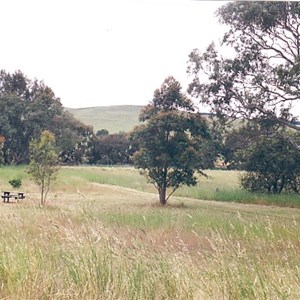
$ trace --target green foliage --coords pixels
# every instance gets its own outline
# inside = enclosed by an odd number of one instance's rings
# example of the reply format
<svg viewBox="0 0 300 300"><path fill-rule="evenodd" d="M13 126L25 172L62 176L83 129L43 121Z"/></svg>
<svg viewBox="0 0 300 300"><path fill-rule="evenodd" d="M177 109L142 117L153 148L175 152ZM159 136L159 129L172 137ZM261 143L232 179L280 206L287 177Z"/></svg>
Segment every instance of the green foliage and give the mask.
<svg viewBox="0 0 300 300"><path fill-rule="evenodd" d="M100 129L102 130L98 130L96 133L96 136L105 136L109 134L109 131L105 129Z"/></svg>
<svg viewBox="0 0 300 300"><path fill-rule="evenodd" d="M69 165L83 163L87 163L89 159L91 148L91 144L94 136L92 127L87 126L75 119L72 115L68 113L64 113L64 117L62 121L58 125L59 127L54 132L56 139L56 144L59 151L59 155L62 162Z"/></svg>
<svg viewBox="0 0 300 300"><path fill-rule="evenodd" d="M106 134L103 129L101 134L96 134L97 136L93 139L92 143L89 163L96 164L111 165L115 165L120 164L118 165L132 164L132 160L131 157L134 151L134 147L132 146L126 133L121 132L117 134Z"/></svg>
<svg viewBox="0 0 300 300"><path fill-rule="evenodd" d="M10 180L9 183L13 188L20 188L22 184L22 180L20 178L17 178Z"/></svg>
<svg viewBox="0 0 300 300"><path fill-rule="evenodd" d="M289 126L299 131L300 128L293 125L293 118L290 108L298 101L300 94L300 84L299 35L298 26L300 14L299 2L249 1L236 1L225 4L218 12L219 20L230 28L223 38L223 46L232 48L230 58L222 57L218 52L214 44L210 45L204 54L195 49L190 55L189 73L194 77L189 87L189 91L192 95L200 98L202 102L209 105L214 112L221 116L228 118L268 119L284 126Z"/></svg>
<svg viewBox="0 0 300 300"><path fill-rule="evenodd" d="M267 135L269 133L257 124L247 123L224 134L224 140L222 144L222 154L224 158L224 161L228 169L243 169L244 167L243 163L245 162L246 158L246 153L247 149L253 145L259 136Z"/></svg>
<svg viewBox="0 0 300 300"><path fill-rule="evenodd" d="M200 115L193 112L193 107L192 103L181 91L180 85L173 77L169 77L164 82L160 89L156 90L153 99L150 104L143 109L140 116L140 120L146 122L135 129L131 136L132 140L138 145L139 149L134 155L134 162L137 168L141 169L150 181L158 190L161 204L165 205L168 199L172 194L176 190L182 185L186 185L191 186L196 184L197 180L194 174L197 170L200 174L204 174L201 170L205 167L203 156L202 147L209 138L209 130L204 120ZM169 186L172 190L168 197L166 194Z"/></svg>
<svg viewBox="0 0 300 300"><path fill-rule="evenodd" d="M255 144L255 146L250 148L245 159L244 168L250 172L241 177L241 181L242 187L248 190L253 191L277 193L281 193L283 191L291 191L299 194L300 182L300 153L289 141L281 136L275 136L271 138L264 138Z"/></svg>
<svg viewBox="0 0 300 300"><path fill-rule="evenodd" d="M243 174L242 174L240 178L241 185L244 189L249 191L252 192L263 192L268 191L270 192L272 188L272 175L271 177L269 173L267 178L265 175L258 172L247 172ZM276 181L277 187L278 185ZM275 190L273 189L276 194Z"/></svg>
<svg viewBox="0 0 300 300"><path fill-rule="evenodd" d="M27 170L34 182L40 187L41 191L41 205L45 205L48 192L49 191L51 182L56 179L56 177L58 170L58 155L55 148L55 140L54 135L50 132L45 130L42 133L39 140L33 140L30 144L30 161Z"/></svg>
<svg viewBox="0 0 300 300"><path fill-rule="evenodd" d="M3 148L3 159L5 164L19 164L28 162L29 144L31 139L37 139L40 135L41 131L48 130L54 133L57 138L60 155L64 162L73 163L74 161L77 163L85 159L89 138L92 133L92 129L76 120L71 115L64 111L59 98L57 98L52 90L42 82L36 80L31 81L20 71L11 74L2 70L0 73L0 109L1 113L0 126L0 137L5 138L5 143L0 143Z"/></svg>
<svg viewBox="0 0 300 300"><path fill-rule="evenodd" d="M291 191L297 193L299 192L300 166L300 155L299 150L295 148L294 143L299 143L299 139L297 135L285 130L280 130L273 127L266 127L255 125L248 125L230 133L227 137L225 144L226 154L226 159L230 166L248 171L241 178L241 184L244 189L254 192L263 192L280 193L283 191Z"/></svg>

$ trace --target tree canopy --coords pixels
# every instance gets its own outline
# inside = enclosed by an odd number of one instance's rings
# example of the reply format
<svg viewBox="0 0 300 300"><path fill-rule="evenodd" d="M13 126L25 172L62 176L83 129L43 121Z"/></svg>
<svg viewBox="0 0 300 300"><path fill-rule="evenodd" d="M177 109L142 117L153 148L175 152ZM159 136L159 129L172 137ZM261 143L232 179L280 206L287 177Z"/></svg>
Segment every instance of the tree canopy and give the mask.
<svg viewBox="0 0 300 300"><path fill-rule="evenodd" d="M246 189L253 192L259 192L280 193L283 191L291 191L296 193L300 193L300 153L289 140L292 139L299 143L300 139L296 132L292 132L284 128L274 128L263 123L261 124L254 123L248 124L232 131L227 135L223 147L223 153L226 163L229 168L242 170L247 172L241 173L241 186Z"/></svg>
<svg viewBox="0 0 300 300"><path fill-rule="evenodd" d="M49 131L45 130L41 134L39 139L32 140L30 143L30 159L29 164L27 168L27 172L31 175L31 177L36 184L40 187L41 193L41 205L45 205L47 195L49 191L51 183L55 180L58 170L58 159L59 159L55 144L55 138L53 134Z"/></svg>
<svg viewBox="0 0 300 300"><path fill-rule="evenodd" d="M29 79L20 71L11 74L1 69L0 74L0 109L1 113L0 124L0 136L4 137L3 148L3 159L5 164L16 164L28 162L29 146L30 140L38 138L43 130L48 130L54 133L57 139L58 148L63 162L81 162L86 152L85 148L90 138L93 129L85 125L75 119L69 114L65 112L59 98L57 98L51 88L45 85L43 82Z"/></svg>
<svg viewBox="0 0 300 300"><path fill-rule="evenodd" d="M182 185L186 185L191 186L197 183L196 171L203 175L202 169L205 168L205 161L203 151L206 142L210 137L208 127L200 114L192 112L194 109L191 101L182 93L180 84L172 77L168 77L163 83L160 89L155 90L153 100L142 111L140 117L143 124L135 128L131 136L132 140L138 145L138 150L134 155L134 162L137 168L143 170L150 182L154 184L158 191L161 205L165 205L170 196ZM166 194L169 187L171 189L169 195Z"/></svg>
<svg viewBox="0 0 300 300"><path fill-rule="evenodd" d="M214 44L210 45L205 52L201 53L196 48L190 55L188 71L193 78L189 88L189 93L194 96L199 97L203 103L208 104L214 113L227 118L245 118L255 120L264 119L300 130L300 128L293 124L294 118L292 108L295 104L299 105L300 87L300 2L277 2L269 1L263 2L239 1L229 3L220 8L217 13L221 22L227 25L229 29L224 36L222 44L227 50L231 48L231 53L226 57L221 56Z"/></svg>
<svg viewBox="0 0 300 300"><path fill-rule="evenodd" d="M135 148L133 146L130 142L129 138L127 134L123 132L113 134L109 134L107 130L101 129L103 130L98 131L92 142L90 160L89 162L93 164L116 165L123 165L132 164L132 160L131 158Z"/></svg>

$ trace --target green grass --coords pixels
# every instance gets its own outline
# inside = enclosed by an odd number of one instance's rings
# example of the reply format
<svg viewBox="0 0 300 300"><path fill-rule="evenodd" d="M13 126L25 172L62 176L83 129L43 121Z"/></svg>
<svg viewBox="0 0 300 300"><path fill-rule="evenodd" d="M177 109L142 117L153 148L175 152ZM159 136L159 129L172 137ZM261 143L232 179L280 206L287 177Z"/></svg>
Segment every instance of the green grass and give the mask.
<svg viewBox="0 0 300 300"><path fill-rule="evenodd" d="M139 124L139 115L141 110L144 106L132 105L121 105L119 106L104 106L81 108L65 108L65 110L73 114L75 118L87 125L93 126L94 132L103 129L107 129L109 133L128 132L132 130L135 126ZM207 114L203 114L204 118L208 119L208 122L211 122ZM234 122L235 125L238 122Z"/></svg>
<svg viewBox="0 0 300 300"><path fill-rule="evenodd" d="M20 178L21 180L27 178L28 178L28 174L25 171L25 167L23 166L10 166L8 167L0 166L0 179L1 181L10 180L16 178Z"/></svg>
<svg viewBox="0 0 300 300"><path fill-rule="evenodd" d="M215 170L206 170L208 177L200 177L197 186L193 187L181 187L175 194L175 196L206 200L212 200L226 202L247 203L267 205L273 205L287 207L295 207L300 208L300 196L295 194L290 194L272 195L260 193L250 193L239 188L239 172L235 171ZM59 181L65 187L73 185L70 181L76 181L76 185L79 189L84 188L85 184L89 182L119 186L138 190L143 192L158 193L153 185L147 182L144 176L140 175L137 169L129 167L78 167L74 168L70 167L62 170Z"/></svg>
<svg viewBox="0 0 300 300"><path fill-rule="evenodd" d="M292 194L284 193L280 195L276 195L260 193L250 193L240 188L238 179L240 173L236 171L214 170L206 170L207 178L200 176L198 185L194 187L182 187L175 192L175 196L205 200L209 200L225 202L246 203L285 207L300 208L300 196L296 194ZM125 188L134 189L143 192L147 192L156 194L157 192L153 185L147 182L146 178L138 173L139 171L131 167L66 167L62 168L59 174L58 179L53 188L54 191L75 192L85 192L86 186L90 183L94 183L96 189L98 184L104 184L124 187ZM26 192L26 186L32 185L29 181L29 176L24 171L25 167L21 166L15 167L4 167L0 168L0 185L2 190L12 188L7 182L14 178L20 178L23 184L21 188Z"/></svg>
<svg viewBox="0 0 300 300"><path fill-rule="evenodd" d="M76 109L66 108L66 110L73 114L77 119L81 121L85 124L93 126L95 132L101 129L107 129L111 133L116 133L122 131L127 132L133 129L135 125L139 124L138 117L140 112L143 106L123 105L124 106L115 106L84 108L80 108Z"/></svg>

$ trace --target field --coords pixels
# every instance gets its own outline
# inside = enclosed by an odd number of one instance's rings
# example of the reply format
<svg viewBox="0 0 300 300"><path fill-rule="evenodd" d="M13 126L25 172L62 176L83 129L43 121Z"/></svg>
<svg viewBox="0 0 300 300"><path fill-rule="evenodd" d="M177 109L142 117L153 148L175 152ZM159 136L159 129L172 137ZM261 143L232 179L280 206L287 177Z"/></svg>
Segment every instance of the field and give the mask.
<svg viewBox="0 0 300 300"><path fill-rule="evenodd" d="M93 126L95 132L101 129L107 129L111 133L117 133L121 131L127 132L133 129L135 125L139 124L138 117L140 112L143 106L123 105L124 106L108 106L106 107L102 106L96 107L80 108L76 109L66 108L66 110L73 114L75 118L81 121L85 124Z"/></svg>
<svg viewBox="0 0 300 300"><path fill-rule="evenodd" d="M230 195L237 199L244 194L238 189L237 172L209 171L209 178L203 178L198 187L180 190L165 208L159 206L154 189L132 168L70 167L62 169L57 182L49 195L47 207L38 206L39 191L29 180L22 167L2 167L0 171L0 185L2 190L10 189L8 180L20 176L27 199L21 203L0 204L1 229L0 242L0 299L300 299L300 212L298 208L280 207L229 202ZM254 195L253 202L270 204L276 200L281 206L285 201ZM202 197L208 199L218 197L227 202L193 199ZM294 196L290 205L295 207L298 199Z"/></svg>
<svg viewBox="0 0 300 300"><path fill-rule="evenodd" d="M84 124L92 126L95 132L102 129L107 129L111 133L126 132L130 132L135 126L139 124L139 115L143 107L138 105L121 105L119 106L102 106L82 108L65 108L65 110L69 112L77 119L84 123ZM207 118L209 115L204 113L203 116Z"/></svg>

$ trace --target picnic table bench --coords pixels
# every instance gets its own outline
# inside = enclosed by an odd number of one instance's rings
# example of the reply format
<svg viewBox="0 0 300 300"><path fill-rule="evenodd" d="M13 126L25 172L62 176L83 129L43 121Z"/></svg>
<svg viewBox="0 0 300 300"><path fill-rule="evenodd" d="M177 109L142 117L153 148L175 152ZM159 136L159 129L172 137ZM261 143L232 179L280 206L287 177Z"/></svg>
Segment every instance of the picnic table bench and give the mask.
<svg viewBox="0 0 300 300"><path fill-rule="evenodd" d="M2 197L4 203L8 203L10 198L13 198L19 200L17 201L25 199L25 194L22 192L13 193L5 191L4 191L1 197Z"/></svg>

